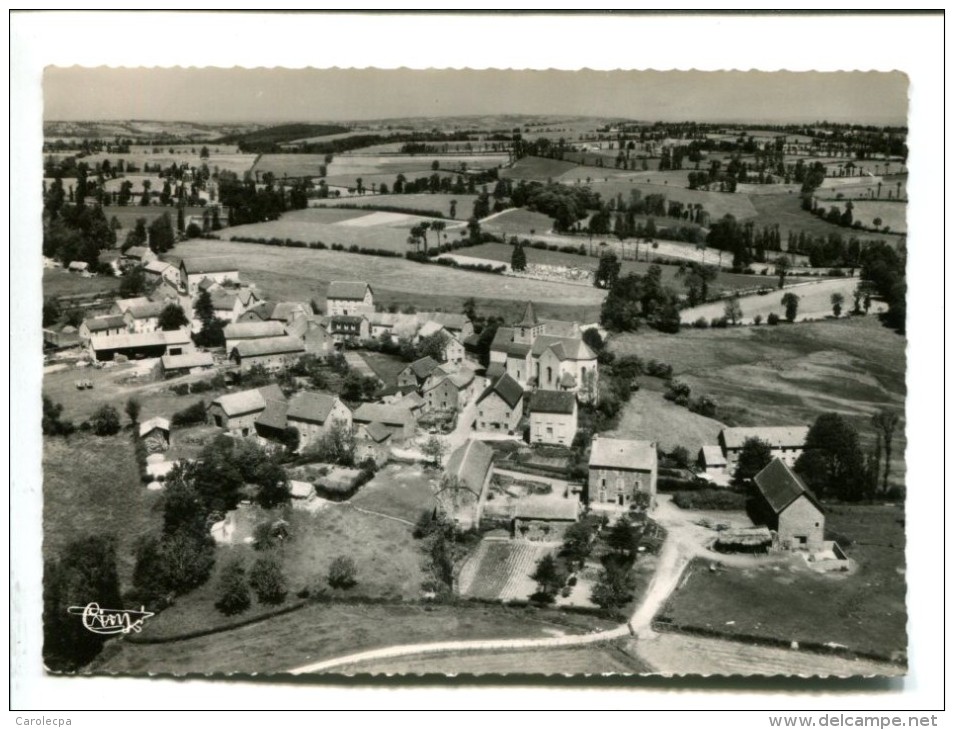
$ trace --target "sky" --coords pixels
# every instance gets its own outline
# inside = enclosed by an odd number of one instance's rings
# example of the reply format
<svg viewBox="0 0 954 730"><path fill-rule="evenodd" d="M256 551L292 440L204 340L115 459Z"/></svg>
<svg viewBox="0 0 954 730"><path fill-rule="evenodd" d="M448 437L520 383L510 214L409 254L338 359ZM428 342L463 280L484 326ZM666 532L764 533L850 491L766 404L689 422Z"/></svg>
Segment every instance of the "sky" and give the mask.
<svg viewBox="0 0 954 730"><path fill-rule="evenodd" d="M507 113L617 117L639 120L775 123L824 121L902 125L906 123L908 80L901 72L608 71L217 68L92 68L47 66L43 80L44 118L49 121L126 119L208 122L308 122Z"/></svg>

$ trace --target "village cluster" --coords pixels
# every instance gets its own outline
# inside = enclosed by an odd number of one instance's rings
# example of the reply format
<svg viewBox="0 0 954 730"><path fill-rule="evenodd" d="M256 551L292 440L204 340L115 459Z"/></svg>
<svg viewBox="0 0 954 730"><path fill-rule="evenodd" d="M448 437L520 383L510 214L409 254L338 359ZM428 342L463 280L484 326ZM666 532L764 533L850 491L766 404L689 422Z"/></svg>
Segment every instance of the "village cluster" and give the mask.
<svg viewBox="0 0 954 730"><path fill-rule="evenodd" d="M370 284L360 281L330 281L325 302L276 302L266 300L252 282L243 282L238 266L229 261L169 255L160 258L147 247L131 247L115 263L121 271L140 266L152 292L147 296L114 300L106 313L88 315L79 326L45 330L45 342L59 351L80 347L92 367L109 367L119 361L141 362L140 376L170 379L220 372L238 386L208 403L206 421L229 435L279 447L288 429L296 429L301 451L338 427L354 437L358 456L384 464L393 456L423 459L422 445L440 431L418 423L427 414L446 417L435 456L439 466L447 454L442 483L454 479L454 501L443 505L462 529L478 527L485 511L510 523L514 538L553 540L588 510L613 516L651 512L657 492L658 456L657 443L594 434L589 454L587 487L561 479L549 480L560 487L544 496L529 493L492 504L492 476L517 476L512 463L494 464L498 452L487 444L506 441L542 447L571 447L577 434L580 403L594 403L600 388L598 355L583 341L583 331L594 325L540 318L529 301L520 320L498 328L490 346L489 365L481 368L473 324L465 314L419 311L412 313L378 311ZM824 541L824 514L819 501L791 469L804 448L807 426L768 426L761 428L724 428L717 444L702 446L697 461L698 478L727 488L746 440L757 439L770 445L772 462L753 479L760 495L762 526L721 536L721 545L742 544L830 553L833 543ZM378 388L375 397L350 408L337 394L300 390L289 397L275 384L241 390L241 377L256 368L273 376L289 371L305 354L321 359L371 340L392 342L438 337L438 358L429 355L408 363L398 375L396 386ZM208 294L216 317L224 322L224 348L200 348L192 340L203 324L193 312L202 293ZM169 444L170 413L140 423L140 437ZM169 303L181 307L189 323L179 329L163 331L158 320ZM318 498L312 484L291 480L295 504L306 508ZM166 475L174 464L151 457L150 474ZM219 525L218 540L229 541Z"/></svg>

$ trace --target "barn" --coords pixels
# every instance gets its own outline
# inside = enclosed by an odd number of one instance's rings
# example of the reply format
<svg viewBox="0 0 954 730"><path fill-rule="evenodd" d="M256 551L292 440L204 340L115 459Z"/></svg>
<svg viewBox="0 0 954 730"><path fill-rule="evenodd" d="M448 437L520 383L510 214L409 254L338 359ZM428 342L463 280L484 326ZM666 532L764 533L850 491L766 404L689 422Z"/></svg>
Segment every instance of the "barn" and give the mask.
<svg viewBox="0 0 954 730"><path fill-rule="evenodd" d="M758 523L764 524L776 533L778 546L784 549L807 550L816 550L822 547L824 540L825 519L823 507L817 498L798 476L778 456L753 478L758 489L752 514Z"/></svg>

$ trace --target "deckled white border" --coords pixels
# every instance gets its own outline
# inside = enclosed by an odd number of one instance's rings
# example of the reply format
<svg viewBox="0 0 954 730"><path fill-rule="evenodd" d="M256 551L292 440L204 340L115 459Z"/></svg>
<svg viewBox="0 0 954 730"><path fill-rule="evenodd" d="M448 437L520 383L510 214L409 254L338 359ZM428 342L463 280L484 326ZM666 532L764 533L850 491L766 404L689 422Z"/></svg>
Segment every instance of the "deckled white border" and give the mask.
<svg viewBox="0 0 954 730"><path fill-rule="evenodd" d="M14 14L11 21L12 200L11 350L14 354L11 392L13 593L12 706L38 709L97 707L138 708L483 708L646 709L903 710L941 706L941 663L940 508L943 485L939 459L943 451L940 404L942 283L938 255L942 247L942 17L850 16L793 17L749 16L334 16L178 14ZM381 67L744 69L833 70L852 69L903 70L911 77L911 195L909 240L924 245L909 257L909 471L910 509L907 523L911 669L902 691L842 695L623 689L471 688L352 688L114 679L60 679L43 676L38 663L40 634L40 493L36 465L40 463L39 429L39 361L26 357L39 340L39 280L28 274L28 254L39 245L39 164L33 152L42 114L39 75L45 64ZM688 720L715 727L768 726L765 717L755 713L746 716L708 715ZM88 727L119 727L119 716L89 718ZM167 718L135 717L136 728L159 726ZM197 721L233 725L240 717L204 716ZM575 724L601 720L563 714L554 720ZM536 725L555 721L514 716L509 721ZM266 719L245 715L248 724Z"/></svg>

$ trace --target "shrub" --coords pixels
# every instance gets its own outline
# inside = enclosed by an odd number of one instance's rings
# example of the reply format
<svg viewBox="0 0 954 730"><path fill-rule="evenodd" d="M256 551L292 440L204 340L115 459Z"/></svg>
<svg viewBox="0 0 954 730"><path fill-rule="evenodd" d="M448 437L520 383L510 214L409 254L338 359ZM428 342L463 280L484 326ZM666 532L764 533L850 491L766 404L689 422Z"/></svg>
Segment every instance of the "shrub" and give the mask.
<svg viewBox="0 0 954 730"><path fill-rule="evenodd" d="M356 584L356 567L352 558L342 555L335 557L329 568L328 579L328 584L333 588L347 589Z"/></svg>
<svg viewBox="0 0 954 730"><path fill-rule="evenodd" d="M250 575L250 585L255 591L258 598L262 603L275 604L283 602L287 593L287 587L285 577L282 570L279 558L272 550L259 556L254 563Z"/></svg>
<svg viewBox="0 0 954 730"><path fill-rule="evenodd" d="M767 318L767 324L771 326L775 326L779 324L780 318L776 313L770 313Z"/></svg>
<svg viewBox="0 0 954 730"><path fill-rule="evenodd" d="M672 378L673 372L672 366L666 363L652 359L646 363L646 374L650 376L668 380Z"/></svg>
<svg viewBox="0 0 954 730"><path fill-rule="evenodd" d="M727 328L729 324L727 318L723 316L724 317L718 317L712 318L711 323L711 328Z"/></svg>
<svg viewBox="0 0 954 730"><path fill-rule="evenodd" d="M194 394L211 391L213 387L210 382L204 381L196 381L191 384L190 388L190 392Z"/></svg>
<svg viewBox="0 0 954 730"><path fill-rule="evenodd" d="M90 429L98 436L107 436L117 434L121 427L120 417L116 409L108 405L104 405L94 413L90 420Z"/></svg>
<svg viewBox="0 0 954 730"><path fill-rule="evenodd" d="M694 321L693 327L701 329L708 328L709 324L705 317L701 316Z"/></svg>
<svg viewBox="0 0 954 730"><path fill-rule="evenodd" d="M226 565L222 573L219 583L219 599L215 605L218 610L227 615L235 615L248 609L252 603L245 568L241 559L236 559Z"/></svg>
<svg viewBox="0 0 954 730"><path fill-rule="evenodd" d="M181 396L189 394L190 390L190 387L188 383L184 383L171 386L170 389L175 395Z"/></svg>
<svg viewBox="0 0 954 730"><path fill-rule="evenodd" d="M206 407L203 400L199 400L186 408L176 413L172 416L171 423L174 426L183 426L204 423L206 419Z"/></svg>
<svg viewBox="0 0 954 730"><path fill-rule="evenodd" d="M712 489L706 488L689 491L679 491L674 494L673 501L677 506L683 509L708 510L745 510L746 500L744 495L738 492L724 489Z"/></svg>
<svg viewBox="0 0 954 730"><path fill-rule="evenodd" d="M687 406L690 398L691 390L689 385L681 381L671 381L668 386L668 389L664 396L664 398L673 402L678 405Z"/></svg>
<svg viewBox="0 0 954 730"><path fill-rule="evenodd" d="M690 401L688 407L690 411L709 418L714 418L716 413L716 402L709 396L705 395Z"/></svg>
<svg viewBox="0 0 954 730"><path fill-rule="evenodd" d="M757 314L756 316L755 314L754 321L753 319L755 325L758 326L761 324L763 319L761 314Z"/></svg>

